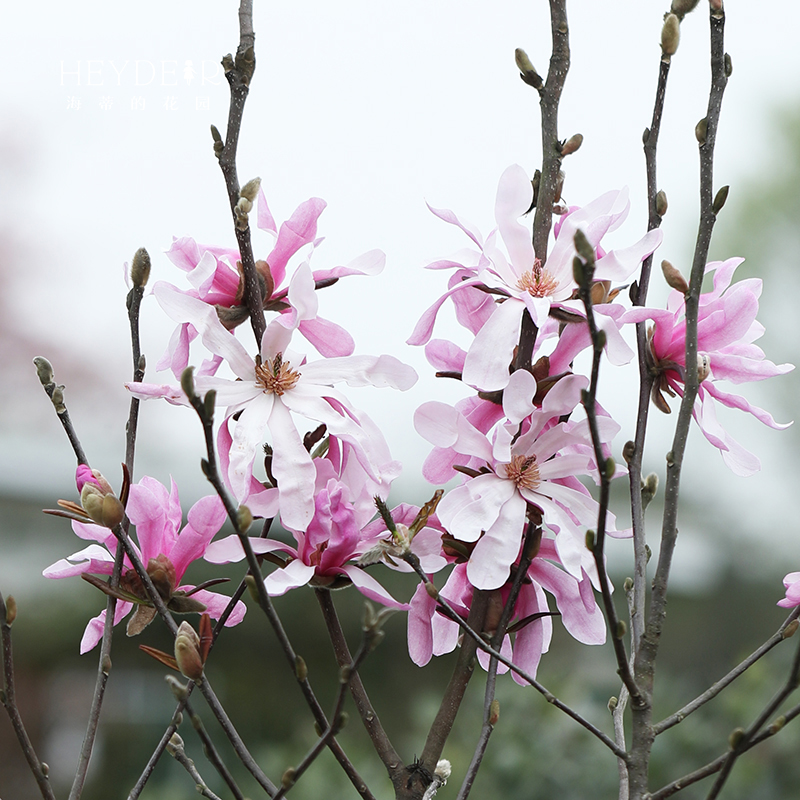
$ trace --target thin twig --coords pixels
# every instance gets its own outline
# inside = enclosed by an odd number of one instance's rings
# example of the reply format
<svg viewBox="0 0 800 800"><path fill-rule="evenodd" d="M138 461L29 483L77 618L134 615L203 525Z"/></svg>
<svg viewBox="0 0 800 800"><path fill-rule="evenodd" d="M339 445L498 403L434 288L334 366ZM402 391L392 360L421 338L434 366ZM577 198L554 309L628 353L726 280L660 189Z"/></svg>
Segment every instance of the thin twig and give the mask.
<svg viewBox="0 0 800 800"><path fill-rule="evenodd" d="M59 419L71 445L79 465L87 465L88 461L72 422L66 405L64 401L64 386L55 384L53 369L49 361L42 357L34 357L33 362L36 367L38 376L43 388L53 404Z"/></svg>
<svg viewBox="0 0 800 800"><path fill-rule="evenodd" d="M240 198L240 188L236 162L236 157L244 107L249 91L249 87L255 68L254 42L255 38L252 18L253 0L241 0L239 8L240 40L235 59L228 55L223 60L225 75L230 87L230 102L227 128L224 146L218 154L219 163L224 177L234 222L234 228L240 252L244 282L243 304L248 308L252 326L259 348L266 326L263 313L263 302L270 297L263 298L253 255L249 225L241 222L242 218L235 211Z"/></svg>
<svg viewBox="0 0 800 800"><path fill-rule="evenodd" d="M365 728L377 754L386 768L393 782L402 768L402 761L386 733L365 689L360 675L356 673L351 676L348 685ZM315 592L325 620L337 662L342 669L354 661L347 644L330 591L316 588Z"/></svg>
<svg viewBox="0 0 800 800"><path fill-rule="evenodd" d="M328 723L324 711L316 697L306 675L298 668L301 661L291 644L279 617L266 590L261 572L261 563L254 553L249 539L242 530L236 508L230 498L219 473L213 434L213 418L211 409L206 409L205 403L196 395L187 377L183 382L190 403L197 413L203 426L207 453L207 458L202 461L203 472L219 496L243 548L260 607L266 616L297 679L303 694L315 720L322 730L327 729ZM374 799L366 784L336 739L332 738L327 745L360 795L368 800Z"/></svg>
<svg viewBox="0 0 800 800"><path fill-rule="evenodd" d="M682 466L699 382L697 363L697 331L699 311L699 301L712 233L716 217L714 210L713 168L714 150L724 91L727 82L724 48L724 12L712 8L710 15L711 82L707 115L698 128L700 167L700 219L689 284L689 290L685 297L685 376L684 393L680 406L671 450L667 456L667 470L659 556L652 585L651 602L635 664L636 678L644 693L646 701L642 707L633 709L631 751L634 755L629 765L631 797L640 797L647 792L649 757L654 739L651 703L656 660L666 614L668 583L677 536L678 499Z"/></svg>
<svg viewBox="0 0 800 800"><path fill-rule="evenodd" d="M497 629L492 638L491 645L496 651L500 651L524 581L534 556L534 548L538 549L542 533L541 527L534 520L529 520L526 527L520 559ZM477 744L456 800L466 800L472 788L495 725L494 712L498 661L491 657L487 676L484 700L484 720Z"/></svg>
<svg viewBox="0 0 800 800"><path fill-rule="evenodd" d="M243 764L267 793L270 797L274 797L278 790L274 783L266 776L248 750L214 692L206 676L204 675L196 683L230 742L232 747Z"/></svg>
<svg viewBox="0 0 800 800"><path fill-rule="evenodd" d="M95 741L105 691L111 668L111 651L116 603L116 599L109 594L107 601L97 674L86 730L82 744L70 793L69 800L78 800L82 793ZM118 587L123 563L123 545L118 541L110 585L112 589Z"/></svg>
<svg viewBox="0 0 800 800"><path fill-rule="evenodd" d="M578 292L584 306L593 350L591 374L589 389L582 393L582 401L589 426L595 459L599 474L600 482L597 529L591 549L599 579L604 608L617 662L618 671L634 705L642 705L642 695L631 670L623 639L625 627L618 617L611 593L611 589L606 570L604 552L607 516L610 497L610 483L614 468L614 461L604 455L597 417L596 397L599 379L599 368L605 342L605 334L599 331L594 317L591 293L594 270L594 254L584 250L583 257L575 258L575 271L581 273Z"/></svg>
<svg viewBox="0 0 800 800"><path fill-rule="evenodd" d="M8 604L0 593L0 642L2 646L3 684L2 701L31 772L38 785L43 800L55 800L55 796L48 777L49 769L38 757L25 728L23 720L16 703L15 680L12 645L11 628L16 611L16 605L10 596Z"/></svg>
<svg viewBox="0 0 800 800"><path fill-rule="evenodd" d="M681 722L688 716L709 701L735 680L775 646L786 640L785 632L788 625L800 616L800 606L791 613L780 627L777 632L721 679L716 682L708 689L678 711L653 726L654 732L656 736Z"/></svg>
<svg viewBox="0 0 800 800"><path fill-rule="evenodd" d="M644 630L645 620L647 554L645 544L644 509L641 493L641 476L652 383L653 379L649 372L647 356L648 345L645 321L636 325L637 348L640 382L634 446L628 465L631 501L634 555L633 611L631 617L632 652L637 653ZM649 210L648 231L659 228L663 217L658 212L657 150L668 76L671 64L671 56L662 56L659 62L659 74L651 124L645 135L644 150L646 165L648 206ZM651 253L642 263L634 305L644 306L646 302L653 258Z"/></svg>
<svg viewBox="0 0 800 800"><path fill-rule="evenodd" d="M327 746L341 725L342 713L347 692L354 679L358 677L358 670L373 646L370 641L370 632L365 630L364 639L355 656L350 663L341 668L339 687L328 727L324 730L315 744L299 764L284 775L281 787L273 800L281 800Z"/></svg>
<svg viewBox="0 0 800 800"><path fill-rule="evenodd" d="M562 91L570 64L569 33L566 11L566 0L550 0L550 10L552 49L547 78L544 85L540 90L541 134L543 158L538 198L534 221L533 242L535 255L544 266L546 261L548 241L552 223L552 217L560 180L561 148L558 133L558 109Z"/></svg>
<svg viewBox="0 0 800 800"><path fill-rule="evenodd" d="M177 733L173 735L167 748L169 753L177 762L181 764L194 781L197 792L202 796L208 798L208 800L222 800L215 793L210 790L192 761L185 752L183 741Z"/></svg>

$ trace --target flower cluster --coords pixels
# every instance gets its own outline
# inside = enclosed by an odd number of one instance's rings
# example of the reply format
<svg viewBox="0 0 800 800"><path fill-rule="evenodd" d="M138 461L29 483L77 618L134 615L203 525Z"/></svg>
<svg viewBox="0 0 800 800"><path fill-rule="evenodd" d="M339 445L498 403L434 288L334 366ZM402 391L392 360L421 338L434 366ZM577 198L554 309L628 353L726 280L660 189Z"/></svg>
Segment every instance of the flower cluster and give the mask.
<svg viewBox="0 0 800 800"><path fill-rule="evenodd" d="M448 290L421 316L408 343L423 346L432 366L477 391L453 406L430 399L413 416L417 432L433 446L422 473L435 486L461 479L453 489L420 508L403 504L390 511L385 501L400 469L376 425L352 404L343 387L411 388L417 373L391 355L354 355L354 340L342 327L319 316L318 290L345 276L378 273L383 266L384 254L374 250L346 266L312 271L309 260L319 243L317 223L325 202L312 197L278 228L261 192L258 199L258 226L274 239L265 259L256 263L268 322L255 353L235 333L247 316L239 252L177 238L167 255L188 276L188 290L160 281L153 290L159 305L178 326L160 366L180 378L189 364L192 341L204 347L204 361L192 378L195 393L224 410L216 438L221 479L253 517L278 518L292 540L252 536L248 547L277 566L265 579L266 592L275 596L306 585L323 590L353 585L370 600L409 612L408 641L411 658L419 665L456 647L460 632L453 615L467 619L476 596L488 601L481 632L493 637L515 580L520 593L502 636L501 652L532 676L551 639L554 613L577 640L592 645L605 641L605 624L594 593L604 582L586 542L586 531L599 525L611 536L628 536L590 494L588 483L624 474L609 456L619 425L596 403L590 420L583 408L590 380L575 367L577 355L593 344L573 268L589 254L592 265L590 293L599 340L611 365L627 363L633 354L624 337L625 325L651 321L648 356L656 405L669 411L664 395L682 394L685 371L684 296L674 291L666 310L623 307L619 287L661 243L661 231L651 231L629 247L605 250L601 240L622 225L630 208L626 190L608 192L585 206L562 208L547 260L536 255L523 217L532 205L532 184L516 164L501 175L495 203L496 229L486 236L449 210L431 209L437 217L463 230L471 247L428 268L452 271ZM716 423L714 401L745 410L772 427L780 427L769 414L720 389L717 381L747 382L785 373L752 344L764 330L756 321L760 281L730 282L740 259L707 265L714 276L714 289L701 297L699 333L700 379L694 418L734 471L748 475L759 463ZM136 528L140 558L168 608L221 615L227 599L180 582L190 562L201 557L214 564L241 560L246 553L238 534L212 541L225 519L221 500L209 496L195 504L181 533L177 493L146 477L131 488L124 512ZM75 533L98 542L47 569L48 577L112 573L116 538L112 530L124 513L109 487L85 468L78 476L86 512L97 524L74 521ZM451 608L446 616L429 583L419 585L409 603L390 595L371 568L380 565L432 575L446 568L451 571L438 594ZM137 633L156 614L130 564L125 561L115 622L139 604L128 630ZM438 313L448 300L471 341L466 348L432 336ZM191 405L181 383L128 383L134 397ZM104 614L90 621L80 649L84 652L100 640ZM296 344L302 335L321 355L310 359ZM785 604L796 604L796 573L791 574ZM240 621L244 608L238 603L226 624Z"/></svg>

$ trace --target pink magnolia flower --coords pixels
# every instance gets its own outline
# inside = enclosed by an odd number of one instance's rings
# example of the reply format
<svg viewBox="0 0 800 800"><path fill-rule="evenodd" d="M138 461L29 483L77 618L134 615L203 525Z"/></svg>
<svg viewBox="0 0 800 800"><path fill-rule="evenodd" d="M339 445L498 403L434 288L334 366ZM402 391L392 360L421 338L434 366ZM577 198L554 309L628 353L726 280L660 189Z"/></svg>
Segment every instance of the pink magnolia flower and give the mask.
<svg viewBox="0 0 800 800"><path fill-rule="evenodd" d="M359 415L333 384L344 382L351 386L391 387L406 391L417 379L415 370L391 356L354 356L324 359L310 363L289 348L293 330L284 327L280 319L270 322L262 340L260 352L254 360L242 344L221 325L214 308L200 301L173 290L162 294L162 303L169 303L174 316L188 320L201 335L206 348L226 361L236 376L235 380L205 375L196 377L196 390L202 395L214 389L217 404L227 406L226 418L238 414L229 454L228 481L233 492L240 500L251 492L253 462L266 430L270 430L273 452L272 469L278 485L282 521L290 528L303 531L314 515L313 493L315 468L295 424L293 414L325 424L329 432L352 445L365 469L373 475L382 455L374 450L382 447L361 423ZM142 398L161 397L179 405L188 401L179 386L130 383L126 385L135 396Z"/></svg>
<svg viewBox="0 0 800 800"><path fill-rule="evenodd" d="M457 410L440 402L427 402L416 411L414 423L419 433L434 445L452 450L467 457L462 465L479 473L446 494L437 507L437 516L449 534L464 542L477 542L467 565L467 576L475 588L496 590L506 582L511 566L518 557L529 504L540 509L546 526L556 533L556 545L561 562L572 575L579 575L586 551L582 527L596 526L598 506L576 477L596 473L586 419L578 422L555 422L573 410L588 379L572 375L558 382L547 395L541 408L534 407L535 381L528 371L520 370L512 374L503 395L503 410L507 421L497 424L487 435ZM608 442L620 427L610 419L602 417L598 420L603 442ZM615 533L613 517L608 515L609 531Z"/></svg>
<svg viewBox="0 0 800 800"><path fill-rule="evenodd" d="M212 618L219 618L231 598L206 590L194 591L194 585L180 583L189 565L203 556L211 541L226 519L225 509L217 496L203 497L189 510L186 526L181 530L181 509L176 484L172 482L170 491L153 478L145 477L131 488L125 512L135 527L139 546L134 548L145 566L152 570L151 576L158 572L169 584L168 591L174 596L188 595L205 607ZM43 575L54 579L70 577L82 574L110 575L113 570L117 539L108 528L73 521L73 530L80 538L97 542L46 568ZM102 637L105 615L105 610L88 622L80 645L81 654L91 650ZM139 580L129 559L124 557L122 586L129 584L134 593ZM134 602L117 601L114 624L118 624L132 610ZM243 619L246 607L239 601L225 624L230 627Z"/></svg>
<svg viewBox="0 0 800 800"><path fill-rule="evenodd" d="M778 606L786 608L793 608L800 605L800 572L791 572L784 577L783 582L786 589L785 597L777 603Z"/></svg>
<svg viewBox="0 0 800 800"><path fill-rule="evenodd" d="M309 584L321 588L338 588L350 582L366 597L387 606L403 609L408 607L395 600L372 575L354 563L363 552L365 545L359 511L352 501L348 486L333 477L323 480L328 471L321 468L318 483L324 483L313 496L314 515L306 530L292 530L298 547L269 539L250 539L255 554L278 552L288 553L289 559L285 566L276 570L266 577L265 586L269 594L280 596L292 589ZM213 563L223 563L241 560L245 555L238 536L231 536L211 544L204 557Z"/></svg>
<svg viewBox="0 0 800 800"><path fill-rule="evenodd" d="M756 319L762 285L761 279L750 279L731 284L735 269L743 262L743 258L732 258L722 262L711 262L706 267L706 273L713 273L713 290L700 295L698 325L698 373L701 380L692 413L707 440L720 450L724 461L736 475L747 476L760 470L760 461L729 434L717 421L716 402L748 412L761 422L775 429L785 429L789 424L778 424L769 413L751 404L743 397L723 391L718 382L725 380L735 384L761 380L791 371L795 367L789 364L777 365L766 359L764 353L754 342L764 334L764 328ZM649 334L651 362L659 377L654 385L653 398L659 408L669 412L669 406L661 393L683 396L686 326L684 297L680 291L672 291L665 310L634 308L622 317L622 323L653 320L654 325Z"/></svg>
<svg viewBox="0 0 800 800"><path fill-rule="evenodd" d="M297 319L297 310L294 306L287 269L292 258L301 251L308 251L304 265L322 239L317 239L317 220L327 205L321 198L312 198L300 204L289 219L277 228L262 190L259 190L257 225L274 238L274 244L265 261L256 264L264 280L262 290L271 290L271 294L264 298L265 308L289 316L302 335L324 356L340 356L353 354L354 344L348 332L335 323L318 316L313 284L332 282L349 275L374 275L381 272L385 264L385 255L379 250L369 251L346 265L312 272L311 296L302 298L305 312L301 319ZM238 250L197 244L191 237L175 238L166 256L184 272L191 287L185 293L215 307L229 330L248 318L242 304L242 286L239 262L241 258ZM190 343L198 333L189 323L181 321L173 334L167 350L157 366L158 371L169 367L178 378L188 364ZM220 362L207 362L199 372L212 374ZM159 281L153 288L158 299L163 285L172 286Z"/></svg>
<svg viewBox="0 0 800 800"><path fill-rule="evenodd" d="M527 575L530 580L523 583L509 627L537 614L512 635L504 636L501 653L534 677L541 657L548 650L552 633L552 622L544 589L553 595L565 627L574 638L586 644L603 644L606 632L603 614L596 604L589 575L583 571L578 578L561 569L554 541L543 540L538 554L529 567ZM424 585L420 584L411 600L408 621L408 645L411 659L420 666L424 666L432 656L447 653L455 648L461 635L461 629L455 622L437 611L436 601L428 595ZM439 593L463 619L467 619L475 587L467 575L468 565L458 563ZM492 594L486 632L492 634L499 620L499 614L508 596L511 583L506 583ZM489 656L479 650L479 660L483 667L488 668ZM527 682L512 672L513 679L524 686ZM506 672L508 668L500 664L497 671Z"/></svg>
<svg viewBox="0 0 800 800"><path fill-rule="evenodd" d="M408 342L415 345L425 344L430 338L438 311L448 297L453 297L460 321L466 316L467 307L472 306L479 311L480 329L471 328L476 336L466 355L463 376L465 382L482 390L492 391L504 388L509 378L508 368L517 342L522 316L526 309L538 328L545 326L552 304L582 314L581 304L570 300L577 286L572 275L572 262L575 255L574 234L581 229L596 249L603 236L621 225L628 213L627 190L608 192L585 207L574 210L561 221L553 248L544 267L534 254L530 231L518 221L530 206L532 195L531 183L521 166L513 165L502 174L498 188L495 215L499 233L506 247L508 258L497 245L495 231L484 242L477 231L448 211L432 210L437 216L461 228L480 249L468 252L467 264L451 261L434 262L429 268L456 268L449 290L424 313ZM661 242L662 233L655 229L627 249L605 253L599 248L595 272L596 281L624 281ZM598 323L607 334L607 354L613 363L626 363L633 355L619 333L616 318L621 312L608 305L597 305ZM487 301L486 289L501 299L497 304Z"/></svg>

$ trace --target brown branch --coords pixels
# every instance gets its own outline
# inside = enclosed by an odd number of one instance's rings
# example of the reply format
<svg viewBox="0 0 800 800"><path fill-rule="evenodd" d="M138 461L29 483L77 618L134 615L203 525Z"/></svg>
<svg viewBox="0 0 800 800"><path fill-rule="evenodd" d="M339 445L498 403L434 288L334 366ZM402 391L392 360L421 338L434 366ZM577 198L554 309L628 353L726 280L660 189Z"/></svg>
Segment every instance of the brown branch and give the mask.
<svg viewBox="0 0 800 800"><path fill-rule="evenodd" d="M543 156L540 185L534 221L533 238L534 252L544 265L546 261L548 241L552 223L553 208L556 201L562 157L558 131L558 109L562 91L570 65L569 32L566 11L566 0L550 0L552 50L546 82L540 90L541 130Z"/></svg>
<svg viewBox="0 0 800 800"><path fill-rule="evenodd" d="M25 728L23 720L16 703L15 681L11 632L11 628L16 612L16 604L10 596L7 603L0 593L0 641L2 652L3 684L2 701L31 772L38 785L43 800L55 800L55 796L48 777L49 769L38 757Z"/></svg>

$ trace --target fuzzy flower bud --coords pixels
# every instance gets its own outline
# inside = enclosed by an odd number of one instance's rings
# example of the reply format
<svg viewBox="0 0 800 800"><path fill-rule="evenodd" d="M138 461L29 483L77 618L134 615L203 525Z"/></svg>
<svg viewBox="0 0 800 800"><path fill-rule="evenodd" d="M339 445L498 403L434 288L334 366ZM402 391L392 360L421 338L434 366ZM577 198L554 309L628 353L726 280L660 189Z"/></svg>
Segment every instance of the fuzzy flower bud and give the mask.
<svg viewBox="0 0 800 800"><path fill-rule="evenodd" d="M10 594L5 600L6 619L5 620L6 624L10 627L16 619L17 613L17 604L15 598Z"/></svg>
<svg viewBox="0 0 800 800"><path fill-rule="evenodd" d="M656 196L656 211L659 216L663 217L666 213L668 209L668 202L666 193L661 189Z"/></svg>
<svg viewBox="0 0 800 800"><path fill-rule="evenodd" d="M202 677L203 671L203 662L200 652L200 640L198 635L189 623L185 621L179 626L175 640L175 659L182 674L186 677L196 681Z"/></svg>
<svg viewBox="0 0 800 800"><path fill-rule="evenodd" d="M699 3L699 0L673 0L671 6L671 13L678 16L679 19L683 19L684 16L694 10Z"/></svg>
<svg viewBox="0 0 800 800"><path fill-rule="evenodd" d="M666 259L661 262L662 271L666 281L669 286L685 295L689 292L689 287L683 275Z"/></svg>
<svg viewBox="0 0 800 800"><path fill-rule="evenodd" d="M130 269L130 277L134 286L139 287L144 287L148 280L150 272L151 266L150 256L145 248L139 248L134 255L132 261Z"/></svg>
<svg viewBox="0 0 800 800"><path fill-rule="evenodd" d="M240 197L245 198L252 204L256 199L261 183L261 179L258 177L247 182L240 190Z"/></svg>
<svg viewBox="0 0 800 800"><path fill-rule="evenodd" d="M541 77L535 69L526 52L520 48L515 49L515 61L517 66L520 71L520 77L526 83L537 89L541 89L543 85L543 81Z"/></svg>
<svg viewBox="0 0 800 800"><path fill-rule="evenodd" d="M680 37L680 23L677 15L673 13L667 15L661 33L661 41L662 55L665 59L675 54L678 48Z"/></svg>
<svg viewBox="0 0 800 800"><path fill-rule="evenodd" d="M99 525L112 529L122 521L124 514L124 508L118 498L111 492L105 493L94 483L86 482L81 491L81 505L91 519Z"/></svg>
<svg viewBox="0 0 800 800"><path fill-rule="evenodd" d="M583 135L579 133L569 138L564 144L561 149L562 158L577 151L580 147L583 141Z"/></svg>

